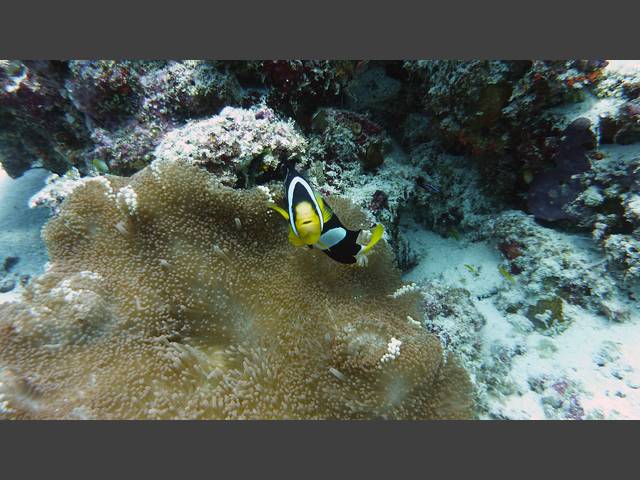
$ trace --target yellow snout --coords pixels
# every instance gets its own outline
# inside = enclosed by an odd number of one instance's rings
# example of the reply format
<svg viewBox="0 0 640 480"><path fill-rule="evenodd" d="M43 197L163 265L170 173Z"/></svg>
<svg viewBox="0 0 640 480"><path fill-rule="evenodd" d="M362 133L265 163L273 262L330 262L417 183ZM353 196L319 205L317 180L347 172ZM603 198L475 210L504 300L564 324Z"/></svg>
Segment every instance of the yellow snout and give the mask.
<svg viewBox="0 0 640 480"><path fill-rule="evenodd" d="M312 245L318 242L321 235L320 220L312 205L308 202L302 202L295 207L295 223L298 234L301 240L307 245Z"/></svg>

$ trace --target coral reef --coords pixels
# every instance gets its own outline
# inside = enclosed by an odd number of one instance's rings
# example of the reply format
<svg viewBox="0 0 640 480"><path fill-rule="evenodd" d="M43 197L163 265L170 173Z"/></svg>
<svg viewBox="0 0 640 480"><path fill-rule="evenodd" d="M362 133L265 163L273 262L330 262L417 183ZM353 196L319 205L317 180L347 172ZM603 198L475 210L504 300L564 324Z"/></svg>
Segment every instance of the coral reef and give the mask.
<svg viewBox="0 0 640 480"><path fill-rule="evenodd" d="M603 248L613 270L619 271L627 282L636 282L640 277L640 217L640 152L633 147L606 145L601 147L602 158L594 163L590 170L579 176L582 193L567 207L567 211L576 217L579 225L591 229L593 239Z"/></svg>
<svg viewBox="0 0 640 480"><path fill-rule="evenodd" d="M49 176L43 191L30 190L14 204L48 207L31 213L54 217L44 231L52 258L45 274L37 279L47 259L30 236L16 249L11 243L23 233L19 222L3 222L0 258L20 256L19 265L0 267L0 302L23 300L0 306L0 407L9 418L430 418L479 416L483 418L633 418L640 415L640 371L636 371L640 261L640 63L632 61L567 60L485 61L351 61L347 60L187 61L0 61L0 161L10 177ZM284 166L295 165L347 223L367 227L382 221L386 233L367 270L342 269L314 252L289 248L284 227L265 209L266 200L279 201Z"/></svg>
<svg viewBox="0 0 640 480"><path fill-rule="evenodd" d="M421 81L424 103L444 141L465 151L478 155L504 153L507 148L533 148L532 144L515 146L522 141L524 122L535 130L546 120L532 118L534 113L540 113L543 109L574 98L577 88L567 85L566 80L582 71L580 67L569 62L513 61L461 61L441 60L407 62L404 67Z"/></svg>
<svg viewBox="0 0 640 480"><path fill-rule="evenodd" d="M562 116L552 111L553 107L579 102L596 89L603 75L604 62L562 61L462 61L441 60L406 62L405 67L415 80L418 91L422 91L422 100L433 131L432 136L450 153L466 153L483 159L483 176L492 182L496 190L516 196L519 188L525 188L532 177L551 166L562 134Z"/></svg>
<svg viewBox="0 0 640 480"><path fill-rule="evenodd" d="M368 212L372 219L384 223L386 230L393 239L397 239L397 227L400 213L412 196L416 186L415 180L419 171L409 160L406 154L398 144L393 141L385 129L365 115L351 111L327 108L320 110L314 115L307 153L302 163L307 169L307 177L317 185L319 191L324 195L345 195Z"/></svg>
<svg viewBox="0 0 640 480"><path fill-rule="evenodd" d="M155 118L160 118L175 124L188 118L200 117L216 113L225 105L234 104L240 101L243 94L235 76L228 72L226 67L217 62L211 62L191 60L190 61L170 62L164 67L150 72L139 79L145 95L141 106L142 110L140 116L148 122Z"/></svg>
<svg viewBox="0 0 640 480"><path fill-rule="evenodd" d="M162 138L165 126L154 123L146 124L131 120L126 122L123 126L108 130L98 127L93 130L91 136L93 147L86 157L91 166L82 168L89 173L106 173L101 171L131 174L152 162L154 149ZM105 166L100 169L94 168L97 162Z"/></svg>
<svg viewBox="0 0 640 480"><path fill-rule="evenodd" d="M473 304L470 294L467 290L448 286L440 282L430 281L420 287L423 298L422 303L424 323L427 329L439 337L446 351L456 352L466 366L470 364L479 356L479 344L477 340L478 332L486 325L486 320Z"/></svg>
<svg viewBox="0 0 640 480"><path fill-rule="evenodd" d="M613 143L624 144L636 143L640 140L638 127L639 111L638 97L640 93L640 71L633 62L617 61L610 61L606 71L606 75L599 84L598 95L602 98L610 98L615 100L611 106L601 114L599 129L601 144ZM627 63L631 63L630 69Z"/></svg>
<svg viewBox="0 0 640 480"><path fill-rule="evenodd" d="M628 144L640 142L640 99L634 99L624 104L620 109L617 117L614 121L611 127L612 141L616 143L625 145Z"/></svg>
<svg viewBox="0 0 640 480"><path fill-rule="evenodd" d="M9 175L13 177L21 176L32 165L41 165L54 172L63 174L70 165L80 161L85 148L89 141L89 132L86 127L83 116L72 104L64 88L63 73L66 67L62 62L34 62L0 61L0 162Z"/></svg>
<svg viewBox="0 0 640 480"><path fill-rule="evenodd" d="M157 65L142 61L123 61L101 60L99 61L70 61L68 65L69 77L65 82L65 87L71 100L78 110L86 115L89 121L98 125L108 127L135 113L142 94L139 78L148 70Z"/></svg>
<svg viewBox="0 0 640 480"><path fill-rule="evenodd" d="M88 153L88 159L102 159L113 172L132 173L142 168L152 160L152 151L160 141L163 134L191 119L199 118L216 113L225 105L239 104L242 97L241 89L234 76L228 73L225 67L215 62L200 61L123 63L108 66L101 62L83 62L78 66L71 64L71 70L78 69L83 75L68 82L68 88L76 101L75 92L82 91L90 104L104 105L100 95L104 89L112 92L107 103L124 104L127 108L106 111L92 130L93 149ZM95 109L84 110L90 116ZM113 71L123 72L113 78ZM105 83L105 89L98 88Z"/></svg>
<svg viewBox="0 0 640 480"><path fill-rule="evenodd" d="M29 199L29 208L44 207L49 208L51 212L54 216L58 214L62 201L76 188L89 180L96 179L93 177L86 177L82 178L79 172L76 168L72 167L65 175L61 176L54 173L48 176L45 181L45 186Z"/></svg>
<svg viewBox="0 0 640 480"><path fill-rule="evenodd" d="M40 165L61 175L71 166L77 167L83 174L92 170L91 163L98 158L114 172L130 174L142 168L151 161L150 154L164 133L187 120L217 113L224 105L240 104L243 93L234 75L229 73L226 66L218 62L196 61L75 61L1 62L0 68L0 161L11 177L17 177L32 165ZM135 163L129 164L129 159L135 159Z"/></svg>
<svg viewBox="0 0 640 480"><path fill-rule="evenodd" d="M371 171L382 165L384 161L383 152L389 148L390 139L382 127L369 119L367 116L346 110L328 109L321 109L313 116L312 129L317 135L312 138L312 149L313 154L326 162L332 163L347 164L353 162L360 162L364 170Z"/></svg>
<svg viewBox="0 0 640 480"><path fill-rule="evenodd" d="M358 62L352 61L302 60L271 60L259 62L248 62L248 64L230 66L231 70L240 70L238 77L249 80L250 85L260 84L266 88L265 97L269 106L293 118L304 127L308 127L312 115L320 106L338 105L344 88L356 72Z"/></svg>
<svg viewBox="0 0 640 480"><path fill-rule="evenodd" d="M404 116L407 109L405 88L402 81L388 74L388 64L394 62L382 62L375 64L369 64L347 84L345 90L346 104L352 110L360 112L368 112L377 119L391 125L393 120Z"/></svg>
<svg viewBox="0 0 640 480"><path fill-rule="evenodd" d="M580 118L573 121L564 131L556 153L552 159L556 167L541 172L532 180L527 197L529 211L540 219L551 221L571 218L565 208L570 203L577 197L581 189L580 183L574 176L589 170L590 163L586 153L597 145L595 136L591 129L591 121L586 118Z"/></svg>
<svg viewBox="0 0 640 480"><path fill-rule="evenodd" d="M427 329L437 335L446 349L458 355L473 381L479 418L488 419L522 419L637 418L639 402L636 346L639 332L636 305L618 292L613 277L607 275L601 253L591 245L588 237L562 233L537 225L533 218L518 212L505 212L500 215L479 217L477 225L456 237L443 238L404 218L401 233L415 262L404 278L423 294L423 322ZM499 267L510 270L509 266L522 268L512 272L513 281L503 277ZM588 283L594 286L594 298L581 291ZM559 322L550 321L558 313L562 314Z"/></svg>
<svg viewBox="0 0 640 480"><path fill-rule="evenodd" d="M230 186L254 186L259 179L261 184L268 180L281 177L280 164L300 157L306 153L307 141L296 129L292 122L277 119L275 112L266 106L249 109L226 107L217 115L207 119L187 123L184 127L173 130L164 136L154 152L154 157L160 160L185 159L214 173L223 184Z"/></svg>
<svg viewBox="0 0 640 480"><path fill-rule="evenodd" d="M408 205L416 219L432 230L444 236L457 236L469 228L475 228L474 219L494 211L500 210L503 204L491 185L483 184L481 172L468 157L445 154L431 143L423 143L411 150L410 161L416 168L415 182L418 187Z"/></svg>
<svg viewBox="0 0 640 480"><path fill-rule="evenodd" d="M416 292L402 288L388 248L377 246L366 269L337 266L320 253L289 247L281 222L265 206L268 197L262 188L243 192L222 186L211 174L185 161L157 161L129 179L112 176L92 178L72 191L44 232L50 256L50 268L28 288L20 302L0 305L0 368L2 416L11 418L467 418L473 415L469 379L451 355L444 355L438 339L413 322L418 313ZM341 219L352 228L365 221L363 214L346 200L329 200Z"/></svg>
<svg viewBox="0 0 640 480"><path fill-rule="evenodd" d="M603 262L587 256L576 248L573 239L536 224L532 217L518 211L506 211L497 215L478 219L476 234L478 238L490 239L498 244L509 265L509 269L517 278L517 286L502 294L505 310L514 313L522 309L534 324L545 321L535 315L549 310L549 327L561 321L558 317L562 315L562 302L567 302L582 306L595 308L605 313L614 293L615 283L608 273L606 266ZM522 295L513 295L514 289L522 289ZM616 319L620 320L624 318L620 314Z"/></svg>

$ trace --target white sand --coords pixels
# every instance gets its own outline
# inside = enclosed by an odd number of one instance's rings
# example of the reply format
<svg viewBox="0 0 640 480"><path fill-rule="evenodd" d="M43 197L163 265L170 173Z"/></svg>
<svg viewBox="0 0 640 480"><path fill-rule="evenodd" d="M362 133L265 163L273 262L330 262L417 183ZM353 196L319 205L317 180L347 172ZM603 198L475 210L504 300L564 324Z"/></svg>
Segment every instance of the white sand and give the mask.
<svg viewBox="0 0 640 480"><path fill-rule="evenodd" d="M504 314L494 303L496 291L513 288L496 267L503 261L496 247L483 242L473 243L464 240L446 239L421 227L412 224L401 226L401 233L418 256L420 263L403 277L405 281L421 282L435 280L451 286L466 288L471 293L474 305L487 321L475 338L480 340L480 358L469 367L473 374L491 364L492 347L522 345L525 353L513 357L507 373L496 370L496 382L511 385L512 393L488 394L484 399L493 415L501 418L524 419L564 418L562 410L549 409L550 397L555 396L554 385L560 382L568 382L575 390L575 395L583 412L582 418L640 419L640 317L637 310L631 312L631 318L623 323L612 323L604 317L576 306L565 305L565 315L570 321L570 326L563 332L554 336L546 336L537 331L523 328L529 320L521 316ZM546 388L535 392L530 385L530 379L545 378ZM477 266L478 275L469 271L464 264ZM581 238L575 238L576 249L584 243Z"/></svg>
<svg viewBox="0 0 640 480"><path fill-rule="evenodd" d="M640 73L640 60L608 60L608 64L606 68L607 72L615 72L624 75L634 75Z"/></svg>
<svg viewBox="0 0 640 480"><path fill-rule="evenodd" d="M468 289L473 296L484 296L494 292L505 279L501 275L498 270L498 265L501 261L500 252L484 243L472 243L465 241L442 237L415 225L403 229L404 234L410 241L411 246L419 253L419 264L405 275L405 281L440 280L448 285Z"/></svg>

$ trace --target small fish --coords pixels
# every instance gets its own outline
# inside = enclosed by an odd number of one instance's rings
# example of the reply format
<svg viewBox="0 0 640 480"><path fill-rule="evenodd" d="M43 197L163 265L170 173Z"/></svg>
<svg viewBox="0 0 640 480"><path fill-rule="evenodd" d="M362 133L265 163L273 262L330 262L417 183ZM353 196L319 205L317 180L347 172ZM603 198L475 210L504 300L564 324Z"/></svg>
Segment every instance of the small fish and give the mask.
<svg viewBox="0 0 640 480"><path fill-rule="evenodd" d="M370 241L367 245L360 245L356 241L361 231L347 230L320 195L313 191L312 186L292 167L287 170L284 183L287 204L286 210L274 204L267 205L278 213L289 222L289 242L296 247L306 246L319 249L338 263L366 265L367 261L366 256L382 237L384 230L381 224L376 225L372 233Z"/></svg>
<svg viewBox="0 0 640 480"><path fill-rule="evenodd" d="M510 282L515 284L516 282L515 278L506 269L503 265L498 265L498 269L502 276Z"/></svg>
<svg viewBox="0 0 640 480"><path fill-rule="evenodd" d="M109 168L107 164L104 160L98 159L93 159L91 163L98 172L104 174L109 172Z"/></svg>
<svg viewBox="0 0 640 480"><path fill-rule="evenodd" d="M416 180L416 184L420 187L427 191L431 191L435 193L439 193L440 189L436 186L432 184L426 182L422 177L418 177Z"/></svg>
<svg viewBox="0 0 640 480"><path fill-rule="evenodd" d="M461 240L461 236L457 229L455 227L451 227L446 233L448 238L449 237L450 237L457 241Z"/></svg>
<svg viewBox="0 0 640 480"><path fill-rule="evenodd" d="M479 276L479 272L480 273L478 268L472 265L468 264L464 264L464 267L471 273L476 276Z"/></svg>

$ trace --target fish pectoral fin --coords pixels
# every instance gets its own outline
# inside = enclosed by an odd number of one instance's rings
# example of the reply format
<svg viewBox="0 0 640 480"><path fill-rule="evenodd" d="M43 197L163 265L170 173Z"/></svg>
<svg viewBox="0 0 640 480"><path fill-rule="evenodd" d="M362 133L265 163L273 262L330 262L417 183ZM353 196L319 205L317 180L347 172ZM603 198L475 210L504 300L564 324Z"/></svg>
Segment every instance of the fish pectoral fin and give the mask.
<svg viewBox="0 0 640 480"><path fill-rule="evenodd" d="M290 225L289 229L289 233L288 237L289 243L295 247L300 247L305 245L305 243L295 234L293 230Z"/></svg>
<svg viewBox="0 0 640 480"><path fill-rule="evenodd" d="M360 254L365 254L369 252L379 241L382 237L384 230L382 224L377 224L372 233L370 240L367 245L362 248Z"/></svg>
<svg viewBox="0 0 640 480"><path fill-rule="evenodd" d="M288 221L289 220L289 216L288 212L283 209L275 204L274 203L270 203L266 205L269 206L267 207L279 213L284 219Z"/></svg>

